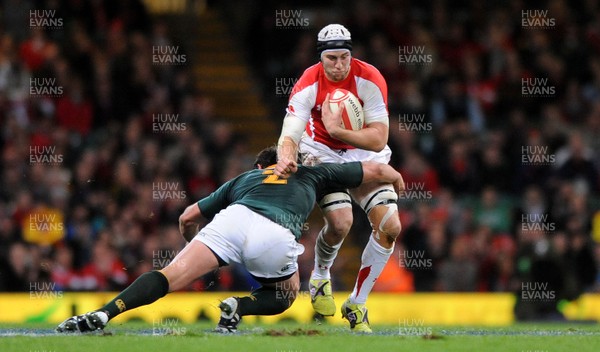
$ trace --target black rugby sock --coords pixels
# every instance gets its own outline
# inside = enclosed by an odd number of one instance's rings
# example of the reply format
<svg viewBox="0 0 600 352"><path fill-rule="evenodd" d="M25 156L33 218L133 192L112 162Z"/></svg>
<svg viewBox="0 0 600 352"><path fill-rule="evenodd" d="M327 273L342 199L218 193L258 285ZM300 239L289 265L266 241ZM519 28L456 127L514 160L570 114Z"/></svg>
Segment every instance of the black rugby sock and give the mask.
<svg viewBox="0 0 600 352"><path fill-rule="evenodd" d="M281 313L291 306L290 299L294 293L289 291L276 290L275 288L261 287L251 292L251 296L240 297L239 302L239 311L241 316L248 315L275 315Z"/></svg>
<svg viewBox="0 0 600 352"><path fill-rule="evenodd" d="M99 310L105 311L111 319L127 310L152 303L166 295L168 293L169 285L167 278L159 271L151 271L143 274L111 301Z"/></svg>

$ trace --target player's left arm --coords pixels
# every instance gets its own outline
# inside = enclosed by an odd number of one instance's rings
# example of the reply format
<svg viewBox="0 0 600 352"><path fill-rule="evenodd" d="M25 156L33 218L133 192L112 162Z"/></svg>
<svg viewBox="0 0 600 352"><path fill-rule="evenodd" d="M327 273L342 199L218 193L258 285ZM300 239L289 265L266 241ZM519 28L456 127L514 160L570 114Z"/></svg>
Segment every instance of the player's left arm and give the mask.
<svg viewBox="0 0 600 352"><path fill-rule="evenodd" d="M371 122L367 121L366 127L358 131L348 130L341 126L341 116L345 105L340 105L340 109L335 114L331 111L329 103L329 95L328 93L322 106L322 120L329 134L333 137L357 148L378 152L384 149L388 142L389 128L386 123L378 121Z"/></svg>
<svg viewBox="0 0 600 352"><path fill-rule="evenodd" d="M208 219L212 218L216 213L230 205L232 201L230 196L232 188L233 188L239 176L228 181L208 196L193 204L189 205L179 217L179 229L182 236L189 242L195 237L199 230L200 223L203 218Z"/></svg>

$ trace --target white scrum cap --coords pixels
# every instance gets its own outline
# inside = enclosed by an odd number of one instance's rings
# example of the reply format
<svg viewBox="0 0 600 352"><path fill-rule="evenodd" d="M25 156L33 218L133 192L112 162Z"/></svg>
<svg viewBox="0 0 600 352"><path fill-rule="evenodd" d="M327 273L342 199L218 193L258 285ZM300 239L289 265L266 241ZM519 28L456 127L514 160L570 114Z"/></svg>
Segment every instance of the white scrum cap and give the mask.
<svg viewBox="0 0 600 352"><path fill-rule="evenodd" d="M342 25L338 24L329 24L320 30L318 34L317 50L319 54L323 53L324 51L331 50L341 50L345 49L351 51L352 49L352 44L351 35L348 29Z"/></svg>

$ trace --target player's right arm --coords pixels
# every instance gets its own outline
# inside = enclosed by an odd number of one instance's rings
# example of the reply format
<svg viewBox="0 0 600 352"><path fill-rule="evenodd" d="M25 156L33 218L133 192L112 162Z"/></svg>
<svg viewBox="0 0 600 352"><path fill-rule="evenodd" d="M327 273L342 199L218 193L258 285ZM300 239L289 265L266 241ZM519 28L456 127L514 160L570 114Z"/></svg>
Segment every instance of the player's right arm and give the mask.
<svg viewBox="0 0 600 352"><path fill-rule="evenodd" d="M297 160L298 150L298 144L306 125L306 121L288 112L284 118L283 125L278 144L278 148L277 152L278 156L278 160Z"/></svg>
<svg viewBox="0 0 600 352"><path fill-rule="evenodd" d="M298 145L308 122L311 116L311 111L315 105L317 90L317 84L312 77L314 69L309 67L296 83L291 93L283 122L283 124L278 143L278 160L284 159L289 160L297 160L298 150Z"/></svg>

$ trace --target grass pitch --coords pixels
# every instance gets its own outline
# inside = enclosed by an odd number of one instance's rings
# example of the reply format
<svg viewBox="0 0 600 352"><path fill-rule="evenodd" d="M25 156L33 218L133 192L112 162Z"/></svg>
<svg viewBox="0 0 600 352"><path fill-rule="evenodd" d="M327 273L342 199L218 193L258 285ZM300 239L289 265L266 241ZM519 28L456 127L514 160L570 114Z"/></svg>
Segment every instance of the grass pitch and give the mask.
<svg viewBox="0 0 600 352"><path fill-rule="evenodd" d="M420 327L416 329L406 329L401 327L373 325L374 335L359 335L350 333L347 328L316 323L310 324L287 323L274 325L252 324L241 324L238 333L226 335L212 333L213 323L184 324L166 320L158 324L136 323L110 324L103 333L59 335L54 333L54 324L0 325L0 352L41 352L98 351L102 352L197 351L297 351L359 351L364 352L387 351L510 351L520 352L532 351L600 351L600 327L596 324L519 324L506 327Z"/></svg>

